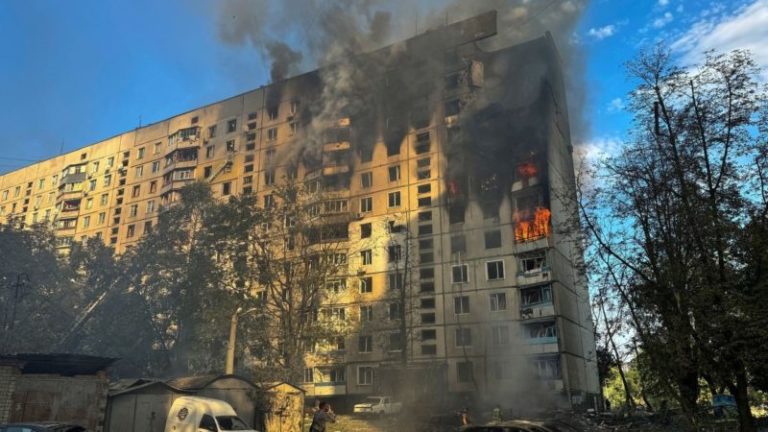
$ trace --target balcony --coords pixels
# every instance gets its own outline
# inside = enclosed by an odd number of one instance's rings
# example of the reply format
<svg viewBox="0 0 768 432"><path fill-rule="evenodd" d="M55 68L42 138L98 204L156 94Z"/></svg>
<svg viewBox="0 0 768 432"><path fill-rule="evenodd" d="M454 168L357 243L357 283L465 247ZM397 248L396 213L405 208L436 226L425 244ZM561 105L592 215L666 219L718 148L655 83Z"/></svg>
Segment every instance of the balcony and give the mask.
<svg viewBox="0 0 768 432"><path fill-rule="evenodd" d="M335 142L330 142L323 145L323 153L331 153L335 152L348 151L351 147L351 143L348 141L339 141Z"/></svg>
<svg viewBox="0 0 768 432"><path fill-rule="evenodd" d="M530 320L542 318L547 317L553 317L555 314L554 305L550 302L545 303L532 304L521 306L520 313L520 320Z"/></svg>
<svg viewBox="0 0 768 432"><path fill-rule="evenodd" d="M306 383L302 386L306 391L308 396L317 396L315 397L323 396L328 397L326 396L346 395L347 392L346 383L342 382L320 382L316 383Z"/></svg>
<svg viewBox="0 0 768 432"><path fill-rule="evenodd" d="M322 176L331 176L343 174L346 174L350 172L350 166L347 164L327 164L329 165L324 164L322 171Z"/></svg>
<svg viewBox="0 0 768 432"><path fill-rule="evenodd" d="M521 272L517 273L517 283L519 286L532 285L537 284L546 283L551 281L551 272L549 267L542 267L536 271Z"/></svg>
<svg viewBox="0 0 768 432"><path fill-rule="evenodd" d="M194 125L193 127L185 128L179 130L168 136L168 148L172 150L190 148L197 148L201 146L200 133L200 127Z"/></svg>

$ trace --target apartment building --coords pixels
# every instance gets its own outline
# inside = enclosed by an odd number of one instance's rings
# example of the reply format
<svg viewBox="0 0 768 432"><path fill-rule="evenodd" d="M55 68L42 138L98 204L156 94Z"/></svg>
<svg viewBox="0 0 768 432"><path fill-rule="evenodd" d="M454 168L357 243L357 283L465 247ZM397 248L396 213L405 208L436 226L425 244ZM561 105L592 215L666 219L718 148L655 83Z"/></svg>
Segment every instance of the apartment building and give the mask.
<svg viewBox="0 0 768 432"><path fill-rule="evenodd" d="M339 295L331 310L335 318L352 322L350 331L309 351L303 386L309 395L349 402L371 393L386 392L479 396L516 404L545 404L593 407L599 396L594 338L585 279L577 270L581 255L575 235L572 149L559 59L550 35L494 51L482 50L482 41L496 35L496 13L489 13L420 35L367 56L375 67L365 69L372 94L351 113L342 112L319 133L314 123L328 84L322 70L301 75L140 128L0 176L0 223L14 217L28 223L52 223L63 252L73 242L96 236L122 253L151 228L161 209L174 203L182 186L196 180L209 181L217 197L254 193L267 203L276 184L284 177L294 177L326 189L333 198L323 209L350 215L347 229L349 276L328 283Z"/></svg>

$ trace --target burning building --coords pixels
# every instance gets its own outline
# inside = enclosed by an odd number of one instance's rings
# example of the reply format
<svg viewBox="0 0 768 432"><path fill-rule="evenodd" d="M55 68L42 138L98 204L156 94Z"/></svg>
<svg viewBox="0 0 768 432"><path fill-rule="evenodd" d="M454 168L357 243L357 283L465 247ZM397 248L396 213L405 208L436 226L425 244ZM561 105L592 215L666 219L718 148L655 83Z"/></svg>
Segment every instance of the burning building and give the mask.
<svg viewBox="0 0 768 432"><path fill-rule="evenodd" d="M355 321L351 331L316 349L328 355L308 354L303 386L309 396L352 400L374 392L426 393L445 395L477 394L513 405L594 406L599 395L593 328L584 277L580 274L571 143L561 68L554 42L548 34L503 49L483 50L483 41L496 35L496 14L491 11L371 52L158 122L0 176L0 222L16 216L29 224L46 221L54 226L62 251L73 242L96 236L122 253L150 229L162 208L175 202L181 187L197 179L210 183L217 197L255 193L267 206L274 186L284 178L298 178L330 196L316 211L343 215L340 234L348 243L348 276L328 283L341 293L331 310L337 319Z"/></svg>

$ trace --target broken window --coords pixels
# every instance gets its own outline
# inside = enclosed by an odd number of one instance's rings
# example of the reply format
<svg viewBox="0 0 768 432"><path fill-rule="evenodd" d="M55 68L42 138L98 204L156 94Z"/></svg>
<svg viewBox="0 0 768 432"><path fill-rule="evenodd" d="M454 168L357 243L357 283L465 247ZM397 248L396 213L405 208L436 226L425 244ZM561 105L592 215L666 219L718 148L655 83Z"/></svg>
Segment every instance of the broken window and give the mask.
<svg viewBox="0 0 768 432"><path fill-rule="evenodd" d="M519 263L520 272L526 274L538 273L546 269L547 265L546 260L546 255L545 251L540 251L538 252L534 252L529 254L521 255Z"/></svg>
<svg viewBox="0 0 768 432"><path fill-rule="evenodd" d="M486 231L484 234L485 244L485 248L488 249L498 248L501 247L501 230L494 230L492 231Z"/></svg>
<svg viewBox="0 0 768 432"><path fill-rule="evenodd" d="M557 329L556 324L553 320L549 322L541 322L528 324L524 326L524 333L527 338L549 343L556 341L552 340L557 338Z"/></svg>
<svg viewBox="0 0 768 432"><path fill-rule="evenodd" d="M547 304L552 303L552 290L550 285L539 286L521 289L521 306L529 306L539 304Z"/></svg>
<svg viewBox="0 0 768 432"><path fill-rule="evenodd" d="M456 203L449 205L449 224L463 223L465 220L465 205Z"/></svg>
<svg viewBox="0 0 768 432"><path fill-rule="evenodd" d="M466 253L466 242L465 235L461 234L457 235L453 235L450 239L450 243L451 253Z"/></svg>
<svg viewBox="0 0 768 432"><path fill-rule="evenodd" d="M370 223L360 224L361 233L360 237L363 238L367 238L371 237L372 233L372 224Z"/></svg>
<svg viewBox="0 0 768 432"><path fill-rule="evenodd" d="M237 128L237 119L232 119L227 122L227 129L228 133L236 132Z"/></svg>
<svg viewBox="0 0 768 432"><path fill-rule="evenodd" d="M497 260L495 261L490 261L486 263L486 267L487 277L488 280L497 280L504 279L505 275L504 270L504 260Z"/></svg>

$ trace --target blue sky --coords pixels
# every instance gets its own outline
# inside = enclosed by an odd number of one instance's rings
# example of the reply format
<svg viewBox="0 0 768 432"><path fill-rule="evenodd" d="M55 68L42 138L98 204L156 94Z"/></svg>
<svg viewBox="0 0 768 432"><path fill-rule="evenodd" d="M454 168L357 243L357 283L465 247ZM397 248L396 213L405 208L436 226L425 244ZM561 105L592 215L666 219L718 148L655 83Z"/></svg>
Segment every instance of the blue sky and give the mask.
<svg viewBox="0 0 768 432"><path fill-rule="evenodd" d="M136 127L140 121L146 124L263 85L268 81L268 67L259 53L248 46L223 45L217 36L217 18L210 0L137 0L125 1L81 0L64 2L45 0L5 0L0 9L0 173L58 153L60 149L71 150ZM591 0L572 39L586 49L588 112L592 130L584 143L576 143L592 153L615 149L628 125L628 117L622 106L631 85L624 77L623 64L640 49L661 40L670 45L682 63L695 63L705 49L751 48L760 65L768 65L768 0Z"/></svg>

